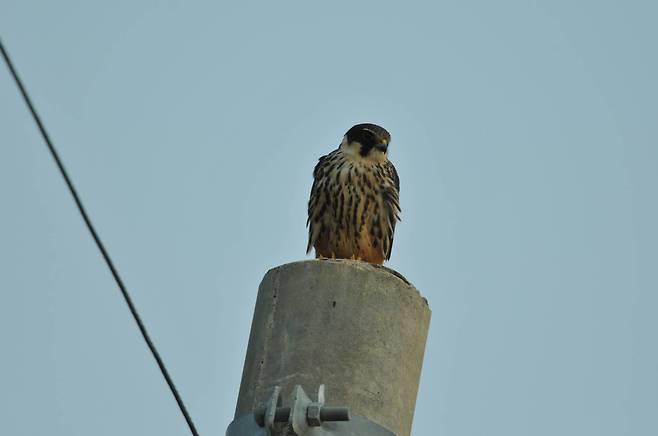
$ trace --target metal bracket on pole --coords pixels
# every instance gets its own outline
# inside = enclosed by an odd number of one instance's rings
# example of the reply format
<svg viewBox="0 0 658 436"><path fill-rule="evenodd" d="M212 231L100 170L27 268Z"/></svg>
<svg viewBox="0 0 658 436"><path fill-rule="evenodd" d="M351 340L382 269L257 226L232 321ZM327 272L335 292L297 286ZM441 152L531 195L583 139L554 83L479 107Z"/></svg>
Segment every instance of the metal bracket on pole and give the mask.
<svg viewBox="0 0 658 436"><path fill-rule="evenodd" d="M270 399L266 404L265 409L263 412L263 426L265 430L267 436L272 436L272 432L274 431L274 425L276 418L277 406L281 399L280 392L280 387L276 386Z"/></svg>
<svg viewBox="0 0 658 436"><path fill-rule="evenodd" d="M274 436L278 435L275 423L288 423L296 436L396 436L392 432L365 418L356 416L353 420L347 407L325 407L325 390L324 385L319 385L317 402L313 402L306 394L301 386L296 385L291 395L291 407L277 407L281 402L280 387L276 385L269 400L251 413L243 415L232 422L227 429L226 436Z"/></svg>

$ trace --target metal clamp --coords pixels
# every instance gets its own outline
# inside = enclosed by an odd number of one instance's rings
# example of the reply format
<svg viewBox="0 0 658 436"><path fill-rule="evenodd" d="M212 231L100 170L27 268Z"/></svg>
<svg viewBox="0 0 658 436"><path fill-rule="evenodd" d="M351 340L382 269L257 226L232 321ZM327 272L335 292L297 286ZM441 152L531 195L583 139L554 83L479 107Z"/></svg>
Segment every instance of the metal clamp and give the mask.
<svg viewBox="0 0 658 436"><path fill-rule="evenodd" d="M287 423L289 429L299 436L396 436L393 432L361 416L351 417L348 407L325 407L325 390L324 385L320 385L318 392L317 401L312 401L306 394L301 386L295 385L290 398L290 407L278 407L281 403L280 386L275 386L269 400L250 413L237 417L228 427L226 436L273 436L281 433L281 424Z"/></svg>
<svg viewBox="0 0 658 436"><path fill-rule="evenodd" d="M278 423L289 422L295 433L301 435L310 427L319 427L324 422L349 421L350 417L349 409L345 407L325 407L325 385L320 385L318 392L318 398L316 402L311 401L301 386L296 385L291 396L291 407L276 407L280 400L280 387L276 386L270 400L264 405L258 408L254 412L254 417L258 425L265 428L269 436L273 429L274 423Z"/></svg>

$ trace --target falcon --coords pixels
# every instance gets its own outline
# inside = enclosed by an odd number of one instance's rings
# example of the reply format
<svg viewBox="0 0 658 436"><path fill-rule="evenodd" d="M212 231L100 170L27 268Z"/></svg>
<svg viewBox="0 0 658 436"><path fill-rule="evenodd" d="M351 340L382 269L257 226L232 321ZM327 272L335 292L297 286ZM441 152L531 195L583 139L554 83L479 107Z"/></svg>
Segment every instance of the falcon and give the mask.
<svg viewBox="0 0 658 436"><path fill-rule="evenodd" d="M391 134L379 125L365 123L356 125L347 131L337 149L319 159L313 173L314 179L308 205L308 217L309 237L307 253L314 247L316 258L336 258L360 260L381 265L386 260L390 259L396 222L400 220L399 191L399 179L395 168L388 158L388 149Z"/></svg>

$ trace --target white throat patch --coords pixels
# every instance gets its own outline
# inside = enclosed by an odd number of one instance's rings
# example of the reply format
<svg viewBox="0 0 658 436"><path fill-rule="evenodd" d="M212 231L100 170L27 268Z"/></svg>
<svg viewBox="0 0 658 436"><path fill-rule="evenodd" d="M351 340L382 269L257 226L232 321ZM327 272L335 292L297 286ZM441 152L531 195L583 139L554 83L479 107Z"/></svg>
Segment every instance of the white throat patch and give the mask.
<svg viewBox="0 0 658 436"><path fill-rule="evenodd" d="M388 160L386 154L376 149L371 150L369 154L365 157L360 154L361 146L360 142L354 142L348 143L347 136L344 136L340 145L339 148L346 156L358 162L366 163L370 163L374 164L386 162Z"/></svg>

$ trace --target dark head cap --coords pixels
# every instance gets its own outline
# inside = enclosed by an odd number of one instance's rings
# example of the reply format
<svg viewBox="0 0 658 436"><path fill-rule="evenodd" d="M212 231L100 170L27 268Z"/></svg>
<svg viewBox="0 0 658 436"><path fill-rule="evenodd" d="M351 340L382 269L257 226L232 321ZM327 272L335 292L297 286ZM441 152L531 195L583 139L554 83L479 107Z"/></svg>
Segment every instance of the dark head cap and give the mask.
<svg viewBox="0 0 658 436"><path fill-rule="evenodd" d="M358 124L349 129L346 135L348 143L357 142L361 144L360 154L365 157L373 148L386 153L388 145L390 141L390 134L386 129L374 124L365 123L363 124Z"/></svg>

